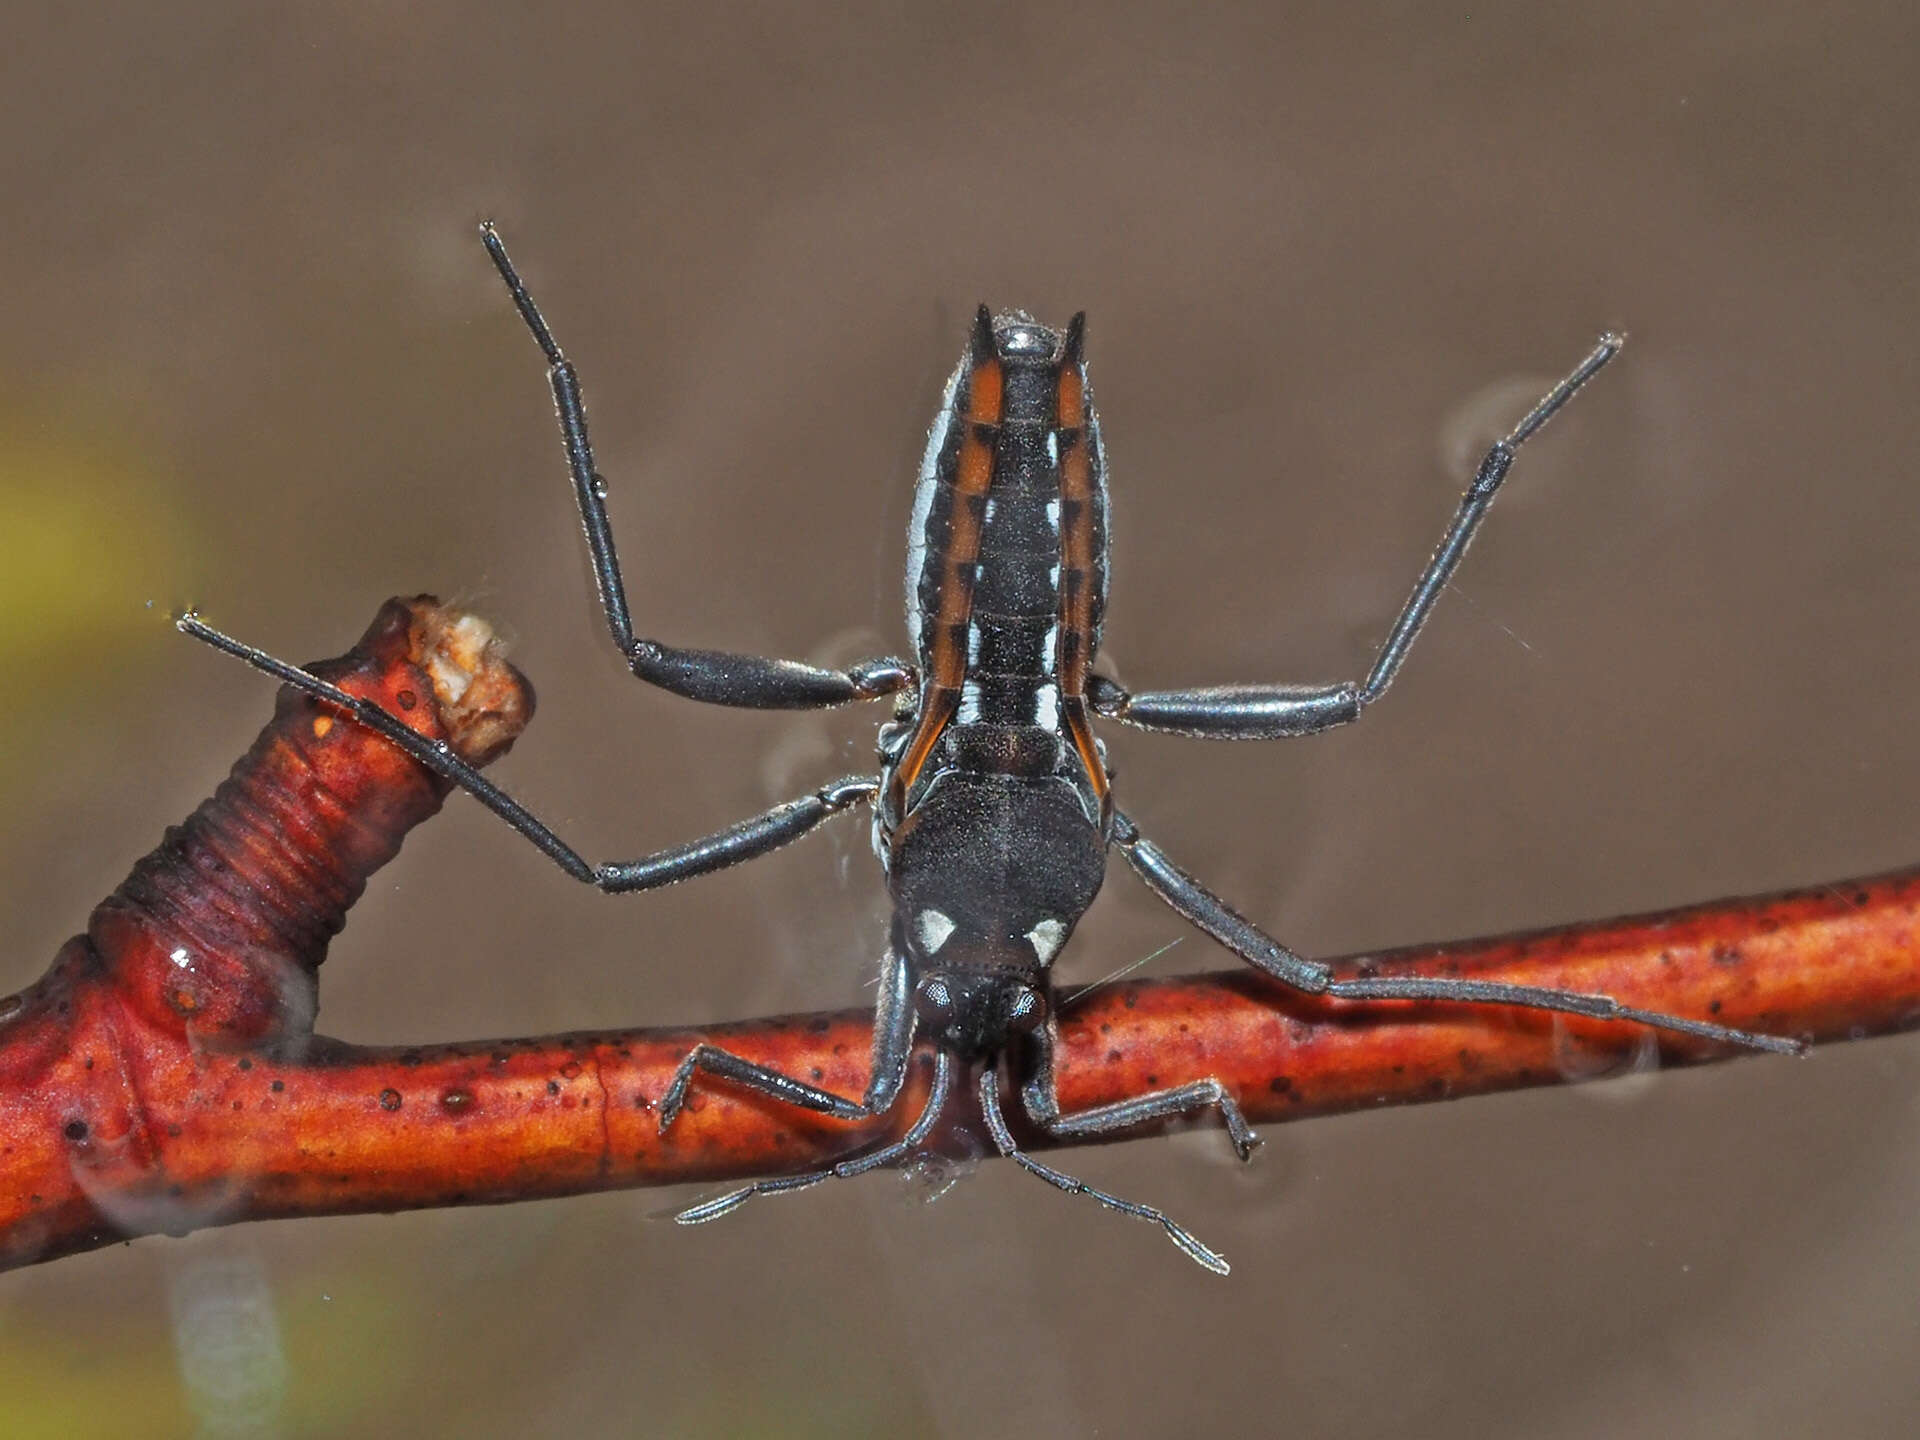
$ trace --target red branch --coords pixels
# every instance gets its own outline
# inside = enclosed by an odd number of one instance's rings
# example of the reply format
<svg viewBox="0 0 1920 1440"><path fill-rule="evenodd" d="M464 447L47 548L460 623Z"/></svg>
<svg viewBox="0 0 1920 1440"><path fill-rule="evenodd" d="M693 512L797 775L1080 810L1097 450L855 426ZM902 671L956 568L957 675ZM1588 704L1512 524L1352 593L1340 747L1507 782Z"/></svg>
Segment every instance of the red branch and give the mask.
<svg viewBox="0 0 1920 1440"><path fill-rule="evenodd" d="M286 691L272 721L218 792L141 863L31 989L0 1001L0 1267L26 1264L144 1234L256 1219L507 1201L806 1169L898 1128L919 1109L912 1094L885 1120L847 1125L706 1081L665 1138L653 1107L697 1033L643 1029L409 1049L355 1047L312 1035L318 967L350 904L411 827L436 812L447 788L383 740ZM1586 1073L1650 1032L1511 1010L1422 1004L1356 1005L1299 997L1244 970L1107 987L1061 1021L1060 1100L1071 1110L1210 1075L1220 1077L1254 1120L1267 1122L1558 1082ZM1342 964L1343 971L1468 976L1609 993L1627 1004L1824 1041L1887 1033L1920 1024L1920 868L1868 880L1512 937L1406 948ZM493 654L482 626L423 598L389 604L353 653L318 670L480 763L505 750L532 711L524 681ZM871 1016L845 1012L715 1026L697 1035L849 1095L865 1085ZM1712 1046L1660 1035L1663 1064L1725 1058Z"/></svg>

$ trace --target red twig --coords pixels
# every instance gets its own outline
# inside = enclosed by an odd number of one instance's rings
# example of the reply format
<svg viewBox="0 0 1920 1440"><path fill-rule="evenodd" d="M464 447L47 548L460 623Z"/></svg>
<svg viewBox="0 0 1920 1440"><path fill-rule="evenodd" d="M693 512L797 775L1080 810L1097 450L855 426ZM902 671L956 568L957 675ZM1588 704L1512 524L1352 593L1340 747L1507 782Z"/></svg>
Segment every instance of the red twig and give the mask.
<svg viewBox="0 0 1920 1440"><path fill-rule="evenodd" d="M911 1095L890 1120L850 1126L706 1083L666 1138L652 1108L694 1037L690 1031L643 1030L413 1049L359 1048L311 1035L318 964L366 879L441 802L445 787L376 736L284 692L274 719L219 792L140 864L33 988L0 1002L0 1266L27 1264L137 1235L252 1219L494 1202L808 1168L918 1112ZM1649 1032L1515 1011L1411 1004L1354 1006L1293 996L1243 970L1102 989L1062 1021L1060 1099L1070 1110L1213 1074L1262 1122L1557 1082L1588 1070L1566 1047L1622 1049ZM1920 1024L1920 869L1791 894L1717 902L1667 914L1376 955L1342 968L1494 978L1612 994L1628 1004L1825 1041L1884 1033ZM523 681L484 644L484 630L424 598L389 604L356 651L321 670L482 762L506 748L532 709ZM734 1024L700 1032L745 1055L855 1095L865 1083L870 1015L848 1012ZM1665 1063L1720 1059L1725 1052L1662 1035Z"/></svg>

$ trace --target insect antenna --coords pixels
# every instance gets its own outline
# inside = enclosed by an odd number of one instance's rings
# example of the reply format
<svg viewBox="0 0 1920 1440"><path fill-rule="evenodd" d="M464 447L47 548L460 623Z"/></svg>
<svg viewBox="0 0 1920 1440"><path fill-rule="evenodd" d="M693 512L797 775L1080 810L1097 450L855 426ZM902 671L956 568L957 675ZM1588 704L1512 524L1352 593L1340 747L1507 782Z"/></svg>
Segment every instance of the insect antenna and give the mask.
<svg viewBox="0 0 1920 1440"><path fill-rule="evenodd" d="M990 1064L980 1075L979 1104L998 1152L1035 1176L1068 1193L1085 1195L1106 1207L1159 1225L1182 1253L1211 1272L1224 1276L1230 1273L1229 1262L1159 1210L1142 1204L1127 1201L1044 1165L1016 1147L999 1104L997 1070Z"/></svg>

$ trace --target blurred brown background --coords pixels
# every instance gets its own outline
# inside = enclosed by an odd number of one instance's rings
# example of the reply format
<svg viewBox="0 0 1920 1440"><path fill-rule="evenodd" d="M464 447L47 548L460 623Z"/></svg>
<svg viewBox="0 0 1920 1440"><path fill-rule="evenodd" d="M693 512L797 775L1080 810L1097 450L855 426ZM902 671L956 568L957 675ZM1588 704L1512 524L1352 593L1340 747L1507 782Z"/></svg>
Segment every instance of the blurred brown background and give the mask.
<svg viewBox="0 0 1920 1440"><path fill-rule="evenodd" d="M970 309L982 298L1058 321L1084 305L1116 486L1112 660L1133 684L1357 676L1450 513L1474 453L1609 326L1633 333L1626 356L1531 448L1390 699L1353 730L1293 745L1226 747L1110 732L1127 806L1174 854L1301 950L1326 954L1601 915L1872 871L1920 859L1912 628L1920 614L1915 22L1910 5L1550 7L1501 2L1288 14L1279 7L546 8L517 20L448 4L14 10L0 72L0 659L0 900L9 925L0 992L28 981L140 853L211 788L269 710L264 681L170 633L161 612L184 604L294 659L338 653L389 593L433 589L474 602L513 635L543 709L500 776L590 854L612 858L688 837L868 762L875 714L787 719L704 710L630 681L595 611L539 363L472 231L494 214L585 379L637 613L662 638L843 660L901 644L899 574L913 463ZM1910 1436L1918 1421L1920 1042L1892 1039L1818 1055L1278 1129L1245 1173L1215 1132L1074 1154L1087 1178L1165 1207L1234 1260L1231 1281L1206 1276L1152 1232L988 1165L933 1203L888 1174L771 1202L694 1233L658 1220L684 1193L269 1226L138 1244L0 1278L0 1390L8 1434L971 1435ZM325 969L322 1030L355 1039L421 1041L857 1003L885 929L863 821L736 873L621 902L580 891L471 803L456 800L375 883ZM1118 867L1064 966L1086 979L1188 933ZM1226 963L1191 933L1157 973ZM429 932L437 964L388 964Z"/></svg>

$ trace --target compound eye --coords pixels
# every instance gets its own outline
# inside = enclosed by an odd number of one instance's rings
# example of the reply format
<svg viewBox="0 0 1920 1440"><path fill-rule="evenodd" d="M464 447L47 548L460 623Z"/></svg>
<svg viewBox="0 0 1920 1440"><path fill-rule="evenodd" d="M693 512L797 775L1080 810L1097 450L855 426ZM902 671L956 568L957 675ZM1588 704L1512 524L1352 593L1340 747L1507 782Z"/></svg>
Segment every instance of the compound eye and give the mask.
<svg viewBox="0 0 1920 1440"><path fill-rule="evenodd" d="M943 1025L953 1018L955 1011L955 1001L950 987L943 977L934 974L923 979L917 987L917 1009L922 1018L935 1025Z"/></svg>
<svg viewBox="0 0 1920 1440"><path fill-rule="evenodd" d="M1039 990L1029 986L1020 986L1015 988L1009 997L1006 1019L1008 1030L1018 1033L1034 1030L1044 1019L1046 1011L1044 998Z"/></svg>

